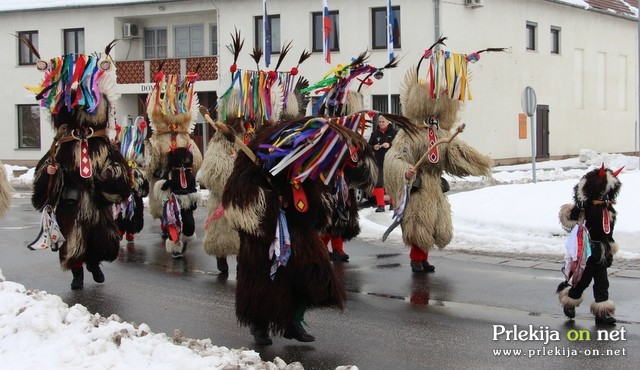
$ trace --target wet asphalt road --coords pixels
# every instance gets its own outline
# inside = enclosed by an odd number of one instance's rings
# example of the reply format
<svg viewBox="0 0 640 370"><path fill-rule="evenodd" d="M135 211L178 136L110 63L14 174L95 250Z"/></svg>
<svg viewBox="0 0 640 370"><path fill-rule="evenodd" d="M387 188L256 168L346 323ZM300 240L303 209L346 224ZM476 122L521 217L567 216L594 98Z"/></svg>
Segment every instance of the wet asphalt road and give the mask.
<svg viewBox="0 0 640 370"><path fill-rule="evenodd" d="M333 369L341 365L355 365L361 369L528 368L553 369L599 368L637 369L640 358L640 297L637 293L638 279L611 276L610 296L617 304L619 324L611 328L596 327L588 308L592 298L590 289L585 292L585 302L577 310L578 316L575 321L566 321L554 295L555 288L561 280L559 271L538 264L496 257L477 256L447 252L432 253L431 261L436 267L436 273L416 276L409 271L407 251L378 242L373 244L357 240L346 244L351 261L334 265L348 292L347 308L343 311L327 309L307 311L308 331L318 338L312 343L303 343L276 337L272 346L257 347L247 329L237 325L234 314L235 262L230 258L231 273L226 279L218 275L214 258L205 254L201 246L206 207L197 208L197 241L189 245L185 259L175 261L165 252L159 233L159 222L146 218L146 226L133 245L122 242L119 260L102 265L107 282L97 285L86 272L84 290L70 291L71 273L60 271L56 254L49 251L30 251L25 247L37 235L40 214L32 210L27 193L18 193L11 210L0 224L0 267L7 279L25 285L27 289L40 289L59 296L69 305L78 303L105 316L116 314L126 321L148 324L154 332L164 332L171 336L177 328L190 338L210 338L214 345L235 348L245 347L259 351L263 360L272 361L276 355L288 363L298 361L307 369ZM504 335L493 341L494 329L515 330L534 331L534 338L507 341ZM569 341L566 337L571 330L586 330L592 335L591 340ZM624 331L625 340L596 340L597 330L605 330L601 335ZM497 356L493 352L502 349L523 349L524 355ZM618 351L618 355L606 355L605 350ZM559 339L553 339L553 332L559 333Z"/></svg>

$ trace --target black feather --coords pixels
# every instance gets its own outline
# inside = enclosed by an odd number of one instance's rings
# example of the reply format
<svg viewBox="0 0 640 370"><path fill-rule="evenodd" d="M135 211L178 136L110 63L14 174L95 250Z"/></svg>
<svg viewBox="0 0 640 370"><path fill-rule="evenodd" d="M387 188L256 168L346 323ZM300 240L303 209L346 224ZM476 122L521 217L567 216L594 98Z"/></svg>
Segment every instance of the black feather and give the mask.
<svg viewBox="0 0 640 370"><path fill-rule="evenodd" d="M278 70L280 66L287 54L290 50L292 41L290 41L286 44L285 44L280 53L276 66L274 70Z"/></svg>
<svg viewBox="0 0 640 370"><path fill-rule="evenodd" d="M306 112L307 107L309 103L310 99L309 93L301 93L301 89L302 90L309 87L309 82L305 77L300 76L295 86L293 91L295 95L298 102L300 116L304 116Z"/></svg>
<svg viewBox="0 0 640 370"><path fill-rule="evenodd" d="M237 61L244 44L244 39L241 39L241 35L240 31L236 28L234 28L235 30L235 34L231 34L232 40L231 52L232 52L234 56L233 60L233 64L236 64Z"/></svg>
<svg viewBox="0 0 640 370"><path fill-rule="evenodd" d="M417 126L413 122L407 118L403 116L390 113L381 113L381 115L388 119L388 120L392 122L399 128L405 131L416 138L419 134Z"/></svg>
<svg viewBox="0 0 640 370"><path fill-rule="evenodd" d="M258 47L254 47L252 55L251 53L250 55L256 63L257 64L259 64L261 58L263 54L263 53L262 49Z"/></svg>
<svg viewBox="0 0 640 370"><path fill-rule="evenodd" d="M29 38L27 38L24 34L20 33L20 34L14 36L18 38L21 42L27 46L30 51L37 59L41 59L40 55L38 51Z"/></svg>
<svg viewBox="0 0 640 370"><path fill-rule="evenodd" d="M503 52L507 49L505 48L489 48L478 51L477 53L490 52Z"/></svg>
<svg viewBox="0 0 640 370"><path fill-rule="evenodd" d="M114 39L106 46L105 50L105 54L106 56L110 56L110 53L113 48L115 45L119 40L120 39Z"/></svg>
<svg viewBox="0 0 640 370"><path fill-rule="evenodd" d="M310 52L305 51L307 50L303 50L302 54L301 54L299 59L298 61L298 65L302 64L305 61L313 54Z"/></svg>

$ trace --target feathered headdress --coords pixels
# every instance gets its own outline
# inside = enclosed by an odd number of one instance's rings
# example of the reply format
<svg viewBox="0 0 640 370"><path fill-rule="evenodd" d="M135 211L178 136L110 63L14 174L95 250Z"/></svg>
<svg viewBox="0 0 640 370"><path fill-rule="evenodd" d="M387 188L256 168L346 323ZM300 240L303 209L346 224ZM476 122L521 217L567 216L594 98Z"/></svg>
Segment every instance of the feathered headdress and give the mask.
<svg viewBox="0 0 640 370"><path fill-rule="evenodd" d="M297 82L298 68L301 63L308 59L311 53L303 51L298 61L297 66L288 71L279 71L282 62L291 49L291 41L285 44L280 53L279 58L274 70L264 71L259 69L258 65L263 53L261 49L255 47L251 55L256 64L256 69L238 69L237 60L244 43L237 28L232 36L232 43L230 49L234 56L234 61L230 68L231 76L231 82L228 88L220 98L219 109L220 118L225 122L229 118L241 118L245 121L255 122L259 126L266 122L274 122L280 118L281 111L290 110L299 110L299 106L290 107L294 104L290 98L293 92L295 99L303 102L304 95L295 92L303 79L300 75ZM280 86L279 97L276 94L275 86Z"/></svg>
<svg viewBox="0 0 640 370"><path fill-rule="evenodd" d="M17 36L29 49L34 56L38 59L36 63L37 69L44 72L44 77L40 85L26 88L36 94L36 99L40 101L40 106L48 109L54 117L64 109L68 112L78 109L94 115L104 96L110 103L117 99L115 92L115 63L111 60L110 52L117 40L112 41L105 49L104 57L98 54L68 54L48 60L42 59L38 51L28 38L23 35ZM111 127L115 122L115 114L111 113L109 119Z"/></svg>
<svg viewBox="0 0 640 370"><path fill-rule="evenodd" d="M377 79L382 79L384 69L393 68L397 66L398 60L394 58L384 66L380 68L375 67L367 63L368 56L367 52L363 52L356 58L352 59L351 63L347 65L338 65L324 76L323 79L301 91L304 92L311 92L322 93L318 100L313 107L313 115L326 115L334 117L343 115L347 113L345 107L349 99L350 92L349 89L354 81L359 81L360 84L357 90L359 92L363 85L370 85L374 82L369 78L373 76Z"/></svg>
<svg viewBox="0 0 640 370"><path fill-rule="evenodd" d="M477 62L480 58L480 54L486 52L500 52L506 50L503 48L490 48L466 54L452 52L441 50L433 50L439 45L444 45L445 37L441 37L438 41L425 50L418 63L417 72L418 77L420 74L420 66L424 59L427 63L425 82L429 88L429 98L436 101L443 93L453 100L472 100L472 95L469 87L468 64Z"/></svg>

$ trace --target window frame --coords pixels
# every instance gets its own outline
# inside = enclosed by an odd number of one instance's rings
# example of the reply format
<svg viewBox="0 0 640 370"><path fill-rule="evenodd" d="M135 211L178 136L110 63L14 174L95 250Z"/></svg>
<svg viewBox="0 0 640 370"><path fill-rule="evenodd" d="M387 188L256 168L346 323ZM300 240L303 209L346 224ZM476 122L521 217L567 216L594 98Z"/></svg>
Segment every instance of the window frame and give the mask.
<svg viewBox="0 0 640 370"><path fill-rule="evenodd" d="M209 33L210 41L209 39L210 51L210 55L215 56L217 56L219 52L218 39L218 25L213 23L211 23L209 29Z"/></svg>
<svg viewBox="0 0 640 370"><path fill-rule="evenodd" d="M324 41L322 37L323 31L323 12L312 12L312 52L322 52L324 49ZM330 51L340 51L339 42L339 10L330 10L329 14L332 24L331 34L329 40ZM320 45L316 45L316 39L317 33L319 33L320 41Z"/></svg>
<svg viewBox="0 0 640 370"><path fill-rule="evenodd" d="M550 29L551 37L551 41L550 50L551 54L555 54L559 55L561 52L561 27L555 26L551 26Z"/></svg>
<svg viewBox="0 0 640 370"><path fill-rule="evenodd" d="M144 59L164 59L168 58L168 31L167 27L155 27L153 28L144 28L143 33L143 47ZM160 45L158 41L158 31L165 31L165 45ZM153 32L155 41L153 45L147 45L147 32ZM153 48L155 55L154 57L149 57L147 53L147 47ZM160 57L158 49L163 46L165 47L165 55Z"/></svg>
<svg viewBox="0 0 640 370"><path fill-rule="evenodd" d="M19 39L23 36L30 40L36 49L38 49L39 39L39 32L36 30L31 30L29 31L22 31L18 32L18 65L22 66L31 65L35 65L37 61L37 57L33 54L25 44ZM28 55L28 61L23 60L23 55ZM34 42L33 36L36 35L36 41Z"/></svg>
<svg viewBox="0 0 640 370"><path fill-rule="evenodd" d="M378 111L385 113L390 113L400 115L401 113L401 102L399 94L391 94L391 100L392 110L384 109L380 108L387 108L388 102L388 94L372 94L372 109ZM392 108L397 108L397 112Z"/></svg>
<svg viewBox="0 0 640 370"><path fill-rule="evenodd" d="M268 14L268 18L270 23L271 35L271 54L280 54L282 46L282 42L280 33L281 27L281 18L280 14ZM261 22L264 15L254 16L254 47L258 48L261 50L263 49L262 40L262 31ZM277 39L278 43L276 51L274 42L273 23L273 19L278 19L278 23L279 33Z"/></svg>
<svg viewBox="0 0 640 370"><path fill-rule="evenodd" d="M178 25L174 25L173 29L174 35L174 57L177 58L203 57L205 54L205 42L204 44L205 37L204 33L205 31L204 24L200 23L201 24ZM188 55L179 55L178 50L178 43L179 41L176 35L176 33L179 28L188 28L189 32L189 40L188 44L189 50ZM201 47L202 53L194 53L193 47L194 43L192 37L192 30L196 28L200 28L202 32L202 43Z"/></svg>
<svg viewBox="0 0 640 370"><path fill-rule="evenodd" d="M65 55L72 54L85 54L85 28L71 28L69 29L63 29L63 49ZM67 42L67 34L73 34L74 38L74 46L75 46L74 50L70 50L70 46ZM82 38L82 49L80 51L79 42ZM82 34L80 39L80 32Z"/></svg>
<svg viewBox="0 0 640 370"><path fill-rule="evenodd" d="M42 143L41 145L42 137L41 133L40 116L40 106L37 104L16 104L16 116L17 128L18 138L17 136L18 144L18 149L41 149ZM25 122L24 117L25 112L22 111L21 108L35 108L38 113L38 117L34 121L35 126L34 133L37 134L37 145L34 144L33 146L22 144L24 143L25 135L24 136L25 131L24 126ZM31 113L30 110L26 112Z"/></svg>
<svg viewBox="0 0 640 370"><path fill-rule="evenodd" d="M538 27L537 23L528 21L526 23L526 33L525 46L527 51L537 51L538 49L537 31Z"/></svg>
<svg viewBox="0 0 640 370"><path fill-rule="evenodd" d="M371 46L373 50L382 50L387 49L387 21L386 23L387 15L387 7L376 7L371 9L371 18L372 24L371 31ZM384 41L382 45L376 45L376 28L377 30L376 14L380 12L384 13L384 20L385 18L384 27ZM394 33L394 50L401 49L401 20L400 13L401 7L397 5L391 7L394 15L398 21L398 33L396 36Z"/></svg>

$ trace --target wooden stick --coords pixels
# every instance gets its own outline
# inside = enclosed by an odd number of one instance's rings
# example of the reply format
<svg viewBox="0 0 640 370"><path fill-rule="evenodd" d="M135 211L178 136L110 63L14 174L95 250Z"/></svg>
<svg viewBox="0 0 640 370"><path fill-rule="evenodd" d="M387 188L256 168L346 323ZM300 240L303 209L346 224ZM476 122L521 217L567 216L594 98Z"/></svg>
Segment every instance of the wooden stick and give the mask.
<svg viewBox="0 0 640 370"><path fill-rule="evenodd" d="M443 138L438 140L432 145L427 150L413 167L413 169L417 172L418 168L422 165L427 158L430 153L439 145L445 143L450 143L457 135L463 131L466 125L463 123L457 127L455 132L451 136L447 138Z"/></svg>
<svg viewBox="0 0 640 370"><path fill-rule="evenodd" d="M214 129L221 132L227 140L234 143L240 149L256 164L260 163L256 156L246 144L242 140L229 130L227 126L219 122L214 121L210 116L207 108L201 105L199 109L201 114Z"/></svg>

